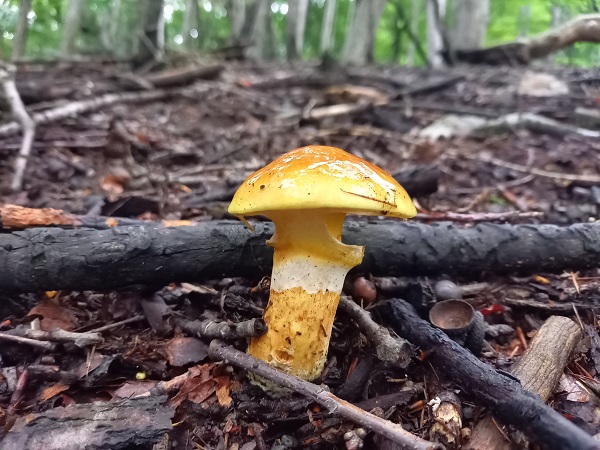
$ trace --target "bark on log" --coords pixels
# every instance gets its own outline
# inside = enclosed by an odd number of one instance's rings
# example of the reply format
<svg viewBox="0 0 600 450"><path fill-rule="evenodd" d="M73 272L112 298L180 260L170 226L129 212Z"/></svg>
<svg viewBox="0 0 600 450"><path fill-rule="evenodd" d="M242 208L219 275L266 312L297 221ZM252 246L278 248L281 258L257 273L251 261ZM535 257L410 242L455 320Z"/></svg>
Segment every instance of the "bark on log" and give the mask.
<svg viewBox="0 0 600 450"><path fill-rule="evenodd" d="M0 443L0 450L60 450L80 448L93 449L122 449L131 448L132 443L141 446L151 446L160 441L164 434L172 430L171 420L174 414L174 409L166 404L167 396L154 396L142 399L80 404L56 408L37 414L32 414L18 419L12 429Z"/></svg>
<svg viewBox="0 0 600 450"><path fill-rule="evenodd" d="M191 226L165 228L154 225L117 227L107 230L40 228L0 235L0 292L33 292L43 290L110 290L136 285L162 286L171 282L238 276L258 277L269 273L272 261L272 250L264 244L274 230L269 222L254 222L255 232L250 231L237 221L210 221ZM566 227L551 225L515 225L481 224L469 227L442 222L429 225L393 220L346 221L343 242L367 246L363 264L356 269L367 271L376 276L451 274L476 277L486 273L518 273L571 270L598 267L600 259L600 223L577 224Z"/></svg>
<svg viewBox="0 0 600 450"><path fill-rule="evenodd" d="M582 333L578 324L566 317L552 316L544 324L537 333L528 350L515 365L510 372L520 380L523 388L538 395L546 402L550 397L564 370L570 356L580 339ZM491 450L508 450L512 449L512 443L505 439L490 415L488 415L474 427L471 441L465 446L465 450L475 450L485 448Z"/></svg>
<svg viewBox="0 0 600 450"><path fill-rule="evenodd" d="M0 292L34 292L42 290L110 290L136 285L162 286L171 282L201 280L226 276L242 276L259 277L270 272L273 251L264 243L273 233L272 223L256 222L254 233L236 221L210 221L190 227L124 226L108 230L40 228L0 235ZM344 242L367 246L363 264L357 268L377 275L453 274L475 276L485 273L520 273L546 271L579 270L598 266L600 259L600 223L577 224L566 227L551 225L508 225L480 224L469 228L443 222L430 225L392 220L347 222L344 229Z"/></svg>
<svg viewBox="0 0 600 450"><path fill-rule="evenodd" d="M383 308L385 315L392 323L394 330L402 337L417 345L428 356L427 360L432 364L436 371L440 371L459 386L464 392L480 404L489 408L496 417L522 431L533 441L545 449L576 450L600 449L600 442L596 441L589 435L545 404L540 397L526 390L515 380L498 372L491 366L481 361L470 352L453 341L444 333L419 317L408 303L401 300L392 300Z"/></svg>

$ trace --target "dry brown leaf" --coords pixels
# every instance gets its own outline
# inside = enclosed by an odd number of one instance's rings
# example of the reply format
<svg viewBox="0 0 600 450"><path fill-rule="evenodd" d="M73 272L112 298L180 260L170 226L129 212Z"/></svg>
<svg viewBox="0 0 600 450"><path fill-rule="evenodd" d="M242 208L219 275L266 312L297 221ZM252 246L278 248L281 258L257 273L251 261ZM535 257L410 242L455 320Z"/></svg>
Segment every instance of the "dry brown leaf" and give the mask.
<svg viewBox="0 0 600 450"><path fill-rule="evenodd" d="M59 382L55 384L44 389L41 394L41 399L42 401L46 401L55 396L65 391L69 388L69 387L70 386L63 383Z"/></svg>
<svg viewBox="0 0 600 450"><path fill-rule="evenodd" d="M156 386L156 382L152 381L127 381L125 384L113 392L113 397L118 398L131 398L145 393L149 391Z"/></svg>
<svg viewBox="0 0 600 450"><path fill-rule="evenodd" d="M203 342L198 339L190 337L178 337L171 340L167 346L166 350L167 350L169 364L176 367L183 366L187 364L200 362L208 356L208 346Z"/></svg>
<svg viewBox="0 0 600 450"><path fill-rule="evenodd" d="M78 326L78 322L74 314L67 308L59 304L58 300L54 299L50 299L41 302L32 308L28 314L28 316L38 315L42 317L40 325L42 330L47 331L58 328L63 330L70 331L74 330Z"/></svg>
<svg viewBox="0 0 600 450"><path fill-rule="evenodd" d="M218 383L218 387L216 391L217 400L221 406L228 406L232 403L232 399L230 395L231 383L231 378L228 376L220 376L213 379Z"/></svg>
<svg viewBox="0 0 600 450"><path fill-rule="evenodd" d="M174 407L179 406L186 399L195 403L201 403L210 397L216 391L218 384L215 380L212 379L211 372L215 364L211 363L200 366L195 366L190 369L190 377L186 379L186 380L177 394L172 398L171 403Z"/></svg>

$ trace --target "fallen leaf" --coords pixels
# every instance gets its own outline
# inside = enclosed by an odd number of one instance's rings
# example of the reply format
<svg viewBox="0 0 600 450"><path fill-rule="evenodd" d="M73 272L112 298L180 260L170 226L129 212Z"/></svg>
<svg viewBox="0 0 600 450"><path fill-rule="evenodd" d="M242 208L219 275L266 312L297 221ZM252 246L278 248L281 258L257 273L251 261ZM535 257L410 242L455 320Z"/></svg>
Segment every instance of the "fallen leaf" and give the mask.
<svg viewBox="0 0 600 450"><path fill-rule="evenodd" d="M65 391L69 388L69 385L64 384L60 382L57 383L44 389L41 394L41 400L46 401L55 396Z"/></svg>
<svg viewBox="0 0 600 450"><path fill-rule="evenodd" d="M221 406L228 406L232 403L232 399L230 395L231 379L229 376L221 376L214 379L218 383L218 387L216 391L216 394L218 402Z"/></svg>
<svg viewBox="0 0 600 450"><path fill-rule="evenodd" d="M212 378L211 371L215 365L212 363L199 366L190 367L190 377L187 378L176 395L171 400L171 404L175 407L179 406L185 399L195 403L201 403L210 397L216 390L219 384L214 380Z"/></svg>
<svg viewBox="0 0 600 450"><path fill-rule="evenodd" d="M187 364L200 362L208 356L208 346L203 342L198 339L190 337L173 338L166 347L169 363L172 366L179 367Z"/></svg>
<svg viewBox="0 0 600 450"><path fill-rule="evenodd" d="M108 194L117 195L123 193L125 187L130 180L131 176L129 172L125 169L121 167L115 167L101 180L100 185L101 190Z"/></svg>
<svg viewBox="0 0 600 450"><path fill-rule="evenodd" d="M47 331L58 328L63 330L70 331L74 330L78 326L78 322L74 314L68 309L60 304L54 299L50 299L41 302L32 308L28 314L28 316L41 316L42 318L40 325L42 330Z"/></svg>
<svg viewBox="0 0 600 450"><path fill-rule="evenodd" d="M150 381L127 381L125 384L113 392L113 398L131 398L145 393L149 391L156 386L156 382Z"/></svg>

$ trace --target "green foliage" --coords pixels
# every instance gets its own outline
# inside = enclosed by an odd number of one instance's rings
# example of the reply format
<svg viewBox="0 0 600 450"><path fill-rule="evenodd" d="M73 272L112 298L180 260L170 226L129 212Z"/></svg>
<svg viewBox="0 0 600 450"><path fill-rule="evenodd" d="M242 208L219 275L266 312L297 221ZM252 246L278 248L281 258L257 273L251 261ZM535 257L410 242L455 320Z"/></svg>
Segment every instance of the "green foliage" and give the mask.
<svg viewBox="0 0 600 450"><path fill-rule="evenodd" d="M552 24L562 23L578 14L592 12L590 0L490 0L490 18L485 45L494 45L545 32ZM109 53L119 58L136 53L140 0L84 0L81 31L77 43L78 53ZM425 0L388 0L376 33L374 56L376 62L406 64L411 41L403 30L410 25L412 6L418 7L418 26L415 32L422 47L426 48ZM68 0L34 0L26 51L26 55L32 57L52 57L58 54ZM226 0L198 0L197 35L193 36L190 48L203 52L210 52L229 45L230 25ZM313 59L320 57L321 30L326 0L310 0L305 30L304 58ZM165 0L165 41L168 49L179 50L183 39L181 35L185 14L185 0ZM17 19L19 0L0 0L0 51L2 56L9 55ZM285 58L287 0L272 0L272 27L274 56L278 58ZM600 54L599 45L581 43L556 55L554 62L582 66L597 64ZM334 30L334 56L339 56L342 51L350 17L353 12L356 0L337 0ZM414 64L421 65L424 61L415 52ZM553 21L553 11L561 13ZM452 0L448 0L448 10L452 5Z"/></svg>

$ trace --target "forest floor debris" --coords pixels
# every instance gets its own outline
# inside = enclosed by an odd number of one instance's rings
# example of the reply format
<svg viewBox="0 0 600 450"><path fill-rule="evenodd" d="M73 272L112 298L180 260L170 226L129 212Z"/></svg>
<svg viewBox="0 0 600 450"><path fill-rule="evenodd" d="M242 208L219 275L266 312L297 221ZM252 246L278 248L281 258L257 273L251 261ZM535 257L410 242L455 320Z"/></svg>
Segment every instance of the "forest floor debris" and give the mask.
<svg viewBox="0 0 600 450"><path fill-rule="evenodd" d="M105 431L88 435L90 446L103 439L118 448L137 436L145 449L162 440L173 448L345 448L381 443L373 429L392 439L409 435L418 445L440 434L434 428L441 404L461 413L461 423L453 422L452 437L465 444L493 400L479 396L468 364L457 368L468 373L459 381L426 345L434 333L396 331L417 348L413 353L396 335L376 306L391 298L404 298L424 316L438 299L462 298L485 317L487 339L481 356L488 374L521 395L523 389L506 373L520 358L552 345L562 334L548 337L543 330L567 316L573 337L584 327L580 345L565 344L552 376L563 372L563 382L550 388L553 409L572 420L558 420L549 406L538 410L563 432L553 444L589 445L588 435L600 433L595 405L600 363L600 340L595 312L600 308L600 272L593 262L576 267L577 258L591 258L597 250L600 209L600 143L589 134L578 133L582 110L588 110L585 128L598 131L594 117L600 92L597 70L543 69L570 86L567 95L525 96L518 89L531 68L461 67L443 71L389 67L321 72L314 66L287 68L236 63L185 66L141 78L118 70L113 64L54 66L19 65L16 86L37 127L20 190L12 192L13 166L22 143L18 124L6 113L0 125L1 255L21 253L19 267L7 262L0 276L0 415L2 448L14 448L54 429L62 432L68 422L85 429L91 414L110 410L116 419L101 423ZM256 235L227 220L227 204L241 180L282 152L307 144L337 145L392 172L416 199L420 220L401 224L384 220L352 222L346 229L348 240L361 231L367 238L367 263L347 279L345 306L354 301L352 320L340 307L331 338L329 358L318 392L344 398L329 411L298 392L273 400L248 381L247 371L209 360L208 354L226 349L238 357L248 337L263 330L260 318L267 304L269 253L264 241L273 231L269 224L256 222ZM448 113L479 116L492 122L508 117L542 117L543 124L561 124L560 133L508 121L487 136L467 134L434 141L419 137L418 132ZM543 424L507 419L511 406L502 405L503 417L540 444ZM386 362L377 335L385 330L384 348L391 341L401 344L401 364ZM470 353L440 337L447 358ZM390 241L415 251L390 261ZM46 74L54 70L66 84L60 90ZM73 259L44 259L50 248ZM416 262L431 270L411 277ZM487 235L498 239L484 242L484 257L475 250ZM515 229L522 238L540 232L538 240L515 240ZM181 258L197 250L195 244L205 248L193 259ZM458 403L441 395L458 390ZM214 337L228 340L228 345L212 342ZM478 386L493 393L494 385ZM450 248L441 258L437 249ZM526 394L527 402L542 401Z"/></svg>

